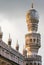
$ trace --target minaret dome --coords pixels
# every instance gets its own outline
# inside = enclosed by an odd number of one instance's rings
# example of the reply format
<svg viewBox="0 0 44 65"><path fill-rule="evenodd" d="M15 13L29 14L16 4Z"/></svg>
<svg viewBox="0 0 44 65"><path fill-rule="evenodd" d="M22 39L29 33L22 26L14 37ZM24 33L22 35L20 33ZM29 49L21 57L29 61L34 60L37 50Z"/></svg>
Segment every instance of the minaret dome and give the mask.
<svg viewBox="0 0 44 65"><path fill-rule="evenodd" d="M37 10L35 9L34 8L34 4L32 3L30 11L29 9L28 12L26 14L26 18L33 19L39 20L39 15Z"/></svg>
<svg viewBox="0 0 44 65"><path fill-rule="evenodd" d="M36 9L35 10L32 2L32 8L29 10L28 11L26 14L26 20L28 28L28 31L35 32L36 32L38 28L39 16L39 15Z"/></svg>
<svg viewBox="0 0 44 65"><path fill-rule="evenodd" d="M26 20L27 18L32 19L39 20L39 15L37 11L38 10L36 10L33 8L29 10L28 11L26 15Z"/></svg>

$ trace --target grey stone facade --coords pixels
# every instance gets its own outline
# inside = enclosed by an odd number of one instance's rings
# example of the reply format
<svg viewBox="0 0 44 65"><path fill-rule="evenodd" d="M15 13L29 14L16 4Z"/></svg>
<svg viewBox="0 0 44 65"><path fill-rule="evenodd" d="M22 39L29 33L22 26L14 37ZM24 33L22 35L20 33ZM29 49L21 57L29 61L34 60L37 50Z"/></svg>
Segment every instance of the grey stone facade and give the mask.
<svg viewBox="0 0 44 65"><path fill-rule="evenodd" d="M2 41L0 41L0 56L4 58L13 62L20 65L23 65L24 58L23 55L22 55L18 52L12 48L10 47Z"/></svg>

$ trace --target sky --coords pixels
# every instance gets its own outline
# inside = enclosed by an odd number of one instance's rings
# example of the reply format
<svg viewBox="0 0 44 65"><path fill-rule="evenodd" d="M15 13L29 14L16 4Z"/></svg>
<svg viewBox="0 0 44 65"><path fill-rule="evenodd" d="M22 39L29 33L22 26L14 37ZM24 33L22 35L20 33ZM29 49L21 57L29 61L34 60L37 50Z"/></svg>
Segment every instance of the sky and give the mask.
<svg viewBox="0 0 44 65"><path fill-rule="evenodd" d="M8 44L7 40L8 42L9 32L12 40L12 48L15 48L15 46L18 39L19 48L21 53L22 53L23 46L25 43L25 34L27 34L27 30L26 19L26 12L31 9L32 0L0 0L0 25L2 29L3 35L3 41L7 43L5 44ZM43 16L44 12L44 0L34 0L34 7L39 13L39 25L38 23L39 27L38 25L38 31L41 35L41 47L38 54L40 54L42 57L42 62L43 60L42 64L44 65L44 14Z"/></svg>

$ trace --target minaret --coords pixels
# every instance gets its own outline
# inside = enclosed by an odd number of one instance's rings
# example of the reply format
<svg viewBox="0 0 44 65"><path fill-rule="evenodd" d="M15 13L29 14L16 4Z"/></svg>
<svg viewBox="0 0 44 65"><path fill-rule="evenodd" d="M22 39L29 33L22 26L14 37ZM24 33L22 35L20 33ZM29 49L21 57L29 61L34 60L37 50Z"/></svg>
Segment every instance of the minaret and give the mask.
<svg viewBox="0 0 44 65"><path fill-rule="evenodd" d="M1 26L0 28L0 42L2 40L3 32L1 30Z"/></svg>
<svg viewBox="0 0 44 65"><path fill-rule="evenodd" d="M10 36L10 34L9 34L8 45L9 46L11 47L11 44L12 40Z"/></svg>
<svg viewBox="0 0 44 65"><path fill-rule="evenodd" d="M24 46L23 44L23 56L27 57L27 51Z"/></svg>
<svg viewBox="0 0 44 65"><path fill-rule="evenodd" d="M38 12L34 9L33 4L32 2L32 8L27 12L26 16L26 20L28 31L28 32L25 36L25 48L27 51L27 58L25 60L27 61L27 65L41 65L41 57L42 56L38 55L38 51L41 46L41 37L40 33L37 33L38 28L39 18Z"/></svg>
<svg viewBox="0 0 44 65"><path fill-rule="evenodd" d="M17 39L16 47L16 51L19 51L19 46L18 41Z"/></svg>

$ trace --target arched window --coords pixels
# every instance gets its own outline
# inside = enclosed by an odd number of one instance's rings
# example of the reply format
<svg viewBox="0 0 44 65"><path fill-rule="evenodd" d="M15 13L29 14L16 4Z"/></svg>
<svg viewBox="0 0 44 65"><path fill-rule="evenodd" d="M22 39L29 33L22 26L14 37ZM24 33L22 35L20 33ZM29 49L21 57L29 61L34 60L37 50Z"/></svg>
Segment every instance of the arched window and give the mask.
<svg viewBox="0 0 44 65"><path fill-rule="evenodd" d="M30 42L32 42L32 39L30 39Z"/></svg>
<svg viewBox="0 0 44 65"><path fill-rule="evenodd" d="M33 39L33 42L36 42L36 39Z"/></svg>

